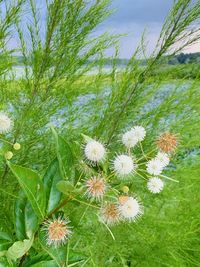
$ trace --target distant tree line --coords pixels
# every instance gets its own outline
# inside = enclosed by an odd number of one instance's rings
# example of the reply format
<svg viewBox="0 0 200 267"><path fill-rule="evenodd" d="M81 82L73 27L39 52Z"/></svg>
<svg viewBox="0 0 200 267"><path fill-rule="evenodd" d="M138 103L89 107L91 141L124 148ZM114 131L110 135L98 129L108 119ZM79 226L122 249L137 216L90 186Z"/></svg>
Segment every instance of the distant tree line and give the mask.
<svg viewBox="0 0 200 267"><path fill-rule="evenodd" d="M181 64L196 63L200 63L200 52L195 52L197 53L181 53L177 55L173 56L169 56L163 57L161 61L163 65L164 64L175 65ZM103 58L105 59L101 59L101 63L100 62L100 60L93 60L95 61L97 65L101 64L106 66L111 66L113 63L113 59L111 58ZM129 59L123 58L117 58L119 59L115 59L115 64L119 66L124 66L128 63ZM24 64L24 60L23 56L15 56L14 59L15 65L22 65ZM146 63L146 60L140 60L140 64L143 65L147 64Z"/></svg>
<svg viewBox="0 0 200 267"><path fill-rule="evenodd" d="M167 63L171 65L181 64L194 63L200 63L200 52L196 52L198 53L189 53L187 54L181 53L177 55L176 55L169 59Z"/></svg>

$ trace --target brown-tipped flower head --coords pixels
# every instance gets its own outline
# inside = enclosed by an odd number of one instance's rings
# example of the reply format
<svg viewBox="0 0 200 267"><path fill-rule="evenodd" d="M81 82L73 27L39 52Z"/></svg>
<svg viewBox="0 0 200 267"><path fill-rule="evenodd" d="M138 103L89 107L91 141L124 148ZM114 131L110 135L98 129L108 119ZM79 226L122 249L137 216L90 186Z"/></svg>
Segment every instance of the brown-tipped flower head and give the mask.
<svg viewBox="0 0 200 267"><path fill-rule="evenodd" d="M98 177L93 177L89 179L86 182L87 194L90 198L97 199L97 200L102 198L106 190L106 185L103 179Z"/></svg>
<svg viewBox="0 0 200 267"><path fill-rule="evenodd" d="M177 146L177 138L174 134L167 132L165 133L163 133L156 141L156 142L158 146L163 152L168 153L174 151Z"/></svg>
<svg viewBox="0 0 200 267"><path fill-rule="evenodd" d="M119 206L114 203L113 203L109 202L111 203L106 203L101 209L101 219L107 224L111 225L116 223L119 222L120 218L120 213L118 207Z"/></svg>
<svg viewBox="0 0 200 267"><path fill-rule="evenodd" d="M56 247L66 243L72 232L68 224L68 221L61 218L56 218L58 219L49 220L44 223L44 227L43 227L46 232L46 237L48 246L49 245L53 245Z"/></svg>

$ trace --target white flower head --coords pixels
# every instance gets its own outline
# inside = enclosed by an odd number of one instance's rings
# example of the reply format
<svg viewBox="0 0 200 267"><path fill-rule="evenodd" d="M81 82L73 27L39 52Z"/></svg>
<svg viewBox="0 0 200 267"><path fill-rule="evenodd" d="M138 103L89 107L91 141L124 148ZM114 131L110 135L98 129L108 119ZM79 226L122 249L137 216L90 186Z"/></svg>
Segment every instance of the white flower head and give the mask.
<svg viewBox="0 0 200 267"><path fill-rule="evenodd" d="M106 153L105 147L99 142L95 140L91 140L85 145L84 152L87 159L92 162L95 163L102 161L105 157Z"/></svg>
<svg viewBox="0 0 200 267"><path fill-rule="evenodd" d="M137 139L134 134L134 132L132 129L126 132L122 135L122 143L128 148L132 148L138 143Z"/></svg>
<svg viewBox="0 0 200 267"><path fill-rule="evenodd" d="M132 128L132 131L136 140L138 141L136 142L140 142L143 141L146 135L146 129L145 131L144 127L140 126L136 126Z"/></svg>
<svg viewBox="0 0 200 267"><path fill-rule="evenodd" d="M146 131L145 130L142 126L136 126L134 127L130 130L124 133L122 137L122 143L128 148L133 148L138 142L143 141L146 135Z"/></svg>
<svg viewBox="0 0 200 267"><path fill-rule="evenodd" d="M160 160L164 167L165 167L169 164L170 160L169 156L165 153L163 152L158 152L157 156L156 157L157 160L158 158L159 162Z"/></svg>
<svg viewBox="0 0 200 267"><path fill-rule="evenodd" d="M156 193L160 193L163 190L164 184L162 180L156 177L152 177L154 178L150 178L147 184L147 187L150 192L156 194Z"/></svg>
<svg viewBox="0 0 200 267"><path fill-rule="evenodd" d="M147 162L147 172L152 175L160 175L164 167L162 162L159 160L157 159L153 159Z"/></svg>
<svg viewBox="0 0 200 267"><path fill-rule="evenodd" d="M4 113L0 113L0 134L3 134L9 132L11 130L13 123L11 119L5 114Z"/></svg>
<svg viewBox="0 0 200 267"><path fill-rule="evenodd" d="M120 197L119 200L120 204L119 205L120 215L121 213L122 218L126 219L124 220L134 221L143 213L143 209L141 205L137 199L133 197L123 196L125 197Z"/></svg>
<svg viewBox="0 0 200 267"><path fill-rule="evenodd" d="M136 168L136 165L131 157L127 155L121 154L123 155L119 155L114 159L113 163L113 167L114 171L118 176L122 177L130 175Z"/></svg>

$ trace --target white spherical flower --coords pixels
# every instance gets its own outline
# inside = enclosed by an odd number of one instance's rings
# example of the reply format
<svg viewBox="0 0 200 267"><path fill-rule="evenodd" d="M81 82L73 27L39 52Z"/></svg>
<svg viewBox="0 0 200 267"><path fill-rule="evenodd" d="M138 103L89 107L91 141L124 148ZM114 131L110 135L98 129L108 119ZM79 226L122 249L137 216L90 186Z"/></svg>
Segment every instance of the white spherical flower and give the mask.
<svg viewBox="0 0 200 267"><path fill-rule="evenodd" d="M157 159L162 162L163 166L165 167L169 164L170 160L168 155L166 153L162 152L158 152L157 157L156 155L156 159Z"/></svg>
<svg viewBox="0 0 200 267"><path fill-rule="evenodd" d="M7 133L12 127L12 121L6 114L2 113L0 113L0 134Z"/></svg>
<svg viewBox="0 0 200 267"><path fill-rule="evenodd" d="M106 151L104 147L100 142L94 140L90 140L92 141L89 141L86 145L84 150L86 158L91 161L96 163L104 159L105 157Z"/></svg>
<svg viewBox="0 0 200 267"><path fill-rule="evenodd" d="M147 184L147 187L150 192L155 193L153 194L159 193L163 190L164 184L162 180L156 177L152 177L154 178L150 178Z"/></svg>
<svg viewBox="0 0 200 267"><path fill-rule="evenodd" d="M150 160L147 164L147 172L152 175L157 175L161 174L162 171L164 167L162 162L159 160L157 159L154 159Z"/></svg>
<svg viewBox="0 0 200 267"><path fill-rule="evenodd" d="M136 140L137 140L137 142L143 141L146 135L146 129L145 131L144 127L140 126L136 126L132 128L132 131Z"/></svg>
<svg viewBox="0 0 200 267"><path fill-rule="evenodd" d="M135 170L136 166L133 161L133 160L130 156L124 155L118 155L114 160L113 164L113 168L116 174L123 177L124 176L126 176L130 174Z"/></svg>
<svg viewBox="0 0 200 267"><path fill-rule="evenodd" d="M133 148L137 143L138 142L136 136L135 138L134 131L132 130L128 130L130 131L125 132L122 137L122 143L128 148Z"/></svg>
<svg viewBox="0 0 200 267"><path fill-rule="evenodd" d="M142 214L142 207L138 200L132 197L123 197L121 201L119 200L120 201L119 208L120 213L122 217L123 218L131 221L136 219L136 218Z"/></svg>

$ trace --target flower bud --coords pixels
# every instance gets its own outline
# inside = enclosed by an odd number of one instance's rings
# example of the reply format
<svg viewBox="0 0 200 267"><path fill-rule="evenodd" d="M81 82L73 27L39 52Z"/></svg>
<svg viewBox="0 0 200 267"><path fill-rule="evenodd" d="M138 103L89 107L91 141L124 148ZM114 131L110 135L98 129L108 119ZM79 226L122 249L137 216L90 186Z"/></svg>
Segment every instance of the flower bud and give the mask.
<svg viewBox="0 0 200 267"><path fill-rule="evenodd" d="M4 157L8 160L12 159L13 155L13 153L11 151L7 151L4 156L6 156Z"/></svg>
<svg viewBox="0 0 200 267"><path fill-rule="evenodd" d="M128 186L124 186L123 185L122 190L124 193L128 193L129 191L129 187Z"/></svg>
<svg viewBox="0 0 200 267"><path fill-rule="evenodd" d="M13 146L14 149L16 150L20 150L21 149L21 145L19 143L15 143Z"/></svg>

